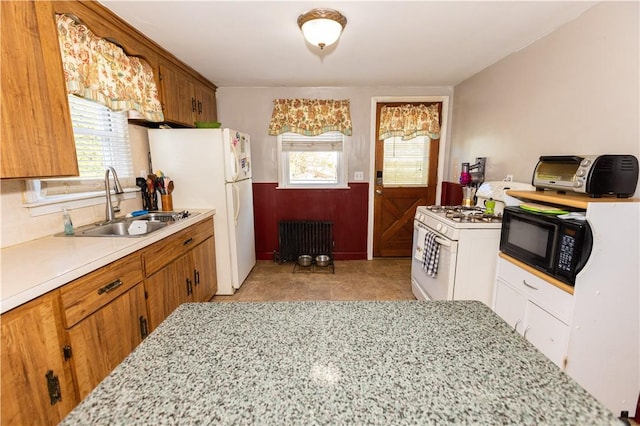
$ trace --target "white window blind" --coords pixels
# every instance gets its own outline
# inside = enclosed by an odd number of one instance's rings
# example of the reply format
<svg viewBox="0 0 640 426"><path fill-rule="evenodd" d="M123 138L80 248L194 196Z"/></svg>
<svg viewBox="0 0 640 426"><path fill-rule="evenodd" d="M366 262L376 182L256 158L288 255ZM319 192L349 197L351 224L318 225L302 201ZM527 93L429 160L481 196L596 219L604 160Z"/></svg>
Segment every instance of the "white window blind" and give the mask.
<svg viewBox="0 0 640 426"><path fill-rule="evenodd" d="M77 155L80 178L104 178L105 171L108 166L113 166L120 178L133 178L132 156L128 132L128 125L126 112L116 112L98 103L75 96L69 95L69 102Z"/></svg>
<svg viewBox="0 0 640 426"><path fill-rule="evenodd" d="M278 136L281 159L279 163L279 187L289 188L298 187L308 187L327 188L344 187L346 183L346 165L344 161L344 144L345 136L341 133L336 131L314 136L306 136L294 133L285 133Z"/></svg>
<svg viewBox="0 0 640 426"><path fill-rule="evenodd" d="M391 137L384 139L384 165L383 184L389 186L420 186L427 185L428 181L429 152L430 144L430 139L425 136L421 136L407 140L402 140L401 137Z"/></svg>
<svg viewBox="0 0 640 426"><path fill-rule="evenodd" d="M325 151L323 152L339 151L343 151L343 135L339 132L329 132L315 136L306 136L294 133L285 133L281 135L282 139L282 151L290 152L293 151Z"/></svg>

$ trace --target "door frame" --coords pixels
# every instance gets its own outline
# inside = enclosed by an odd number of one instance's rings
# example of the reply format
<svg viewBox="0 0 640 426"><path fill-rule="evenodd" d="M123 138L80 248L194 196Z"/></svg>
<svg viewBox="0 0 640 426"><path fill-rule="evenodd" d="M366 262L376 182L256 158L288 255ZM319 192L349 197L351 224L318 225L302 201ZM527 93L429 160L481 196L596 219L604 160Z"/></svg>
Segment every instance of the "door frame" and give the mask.
<svg viewBox="0 0 640 426"><path fill-rule="evenodd" d="M438 96L380 96L371 98L371 118L370 141L375 141L376 135L376 104L383 102L442 102L442 110L440 140L438 156L438 166L436 188L436 200L439 200L441 196L442 184L445 171L445 159L448 151L449 121L450 108L449 104L450 96L446 95L440 95ZM373 235L375 175L375 147L370 147L369 179L368 214L367 249L367 260L373 260Z"/></svg>

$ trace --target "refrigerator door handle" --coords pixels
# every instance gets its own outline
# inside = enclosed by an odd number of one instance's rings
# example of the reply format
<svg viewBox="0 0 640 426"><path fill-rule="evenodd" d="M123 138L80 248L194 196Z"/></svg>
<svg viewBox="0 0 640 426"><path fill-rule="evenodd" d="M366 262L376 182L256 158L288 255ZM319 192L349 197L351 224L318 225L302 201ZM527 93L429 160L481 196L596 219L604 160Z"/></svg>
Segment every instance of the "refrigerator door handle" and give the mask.
<svg viewBox="0 0 640 426"><path fill-rule="evenodd" d="M234 219L236 227L238 225L238 221L240 210L240 191L239 187L235 184L232 184L232 186L234 194Z"/></svg>
<svg viewBox="0 0 640 426"><path fill-rule="evenodd" d="M231 146L231 150L232 156L231 160L232 174L232 181L236 181L239 175L239 160L235 147Z"/></svg>

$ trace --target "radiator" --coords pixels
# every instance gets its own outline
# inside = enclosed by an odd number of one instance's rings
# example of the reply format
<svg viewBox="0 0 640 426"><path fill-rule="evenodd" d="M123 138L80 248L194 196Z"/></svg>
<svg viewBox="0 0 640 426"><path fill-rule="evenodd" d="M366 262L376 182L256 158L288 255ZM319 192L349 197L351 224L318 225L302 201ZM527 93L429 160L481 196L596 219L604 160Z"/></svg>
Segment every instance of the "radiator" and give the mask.
<svg viewBox="0 0 640 426"><path fill-rule="evenodd" d="M277 256L280 263L288 261L296 261L300 255L307 254L314 257L323 254L328 255L332 258L333 244L332 227L333 223L326 221L279 221L279 252Z"/></svg>

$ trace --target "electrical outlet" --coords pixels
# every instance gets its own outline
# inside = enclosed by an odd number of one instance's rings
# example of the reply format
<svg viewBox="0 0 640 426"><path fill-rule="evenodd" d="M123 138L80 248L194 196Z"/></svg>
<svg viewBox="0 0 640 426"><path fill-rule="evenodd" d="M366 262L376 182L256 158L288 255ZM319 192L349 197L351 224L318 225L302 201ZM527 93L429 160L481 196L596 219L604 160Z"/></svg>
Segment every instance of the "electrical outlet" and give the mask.
<svg viewBox="0 0 640 426"><path fill-rule="evenodd" d="M508 182L512 182L513 180L513 175L510 174L508 175L504 178L504 181Z"/></svg>
<svg viewBox="0 0 640 426"><path fill-rule="evenodd" d="M354 172L354 180L357 181L362 181L364 179L364 175L363 171L358 171Z"/></svg>

